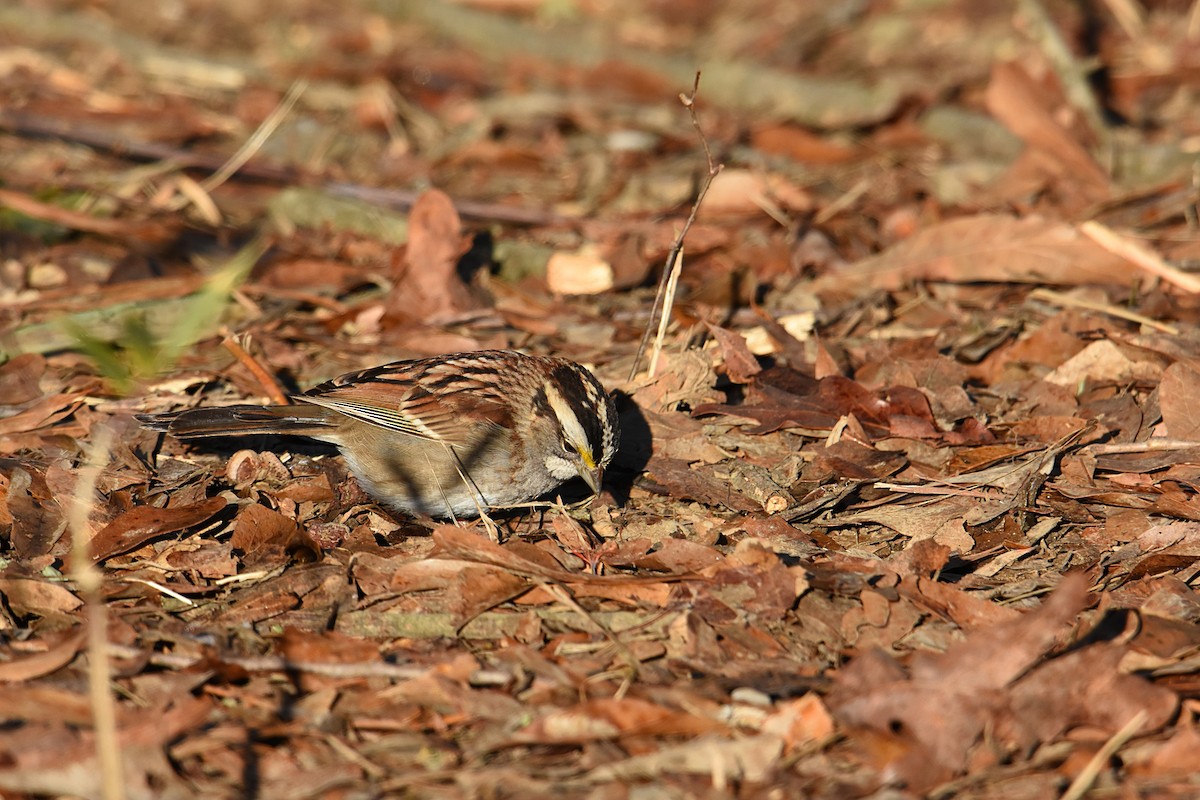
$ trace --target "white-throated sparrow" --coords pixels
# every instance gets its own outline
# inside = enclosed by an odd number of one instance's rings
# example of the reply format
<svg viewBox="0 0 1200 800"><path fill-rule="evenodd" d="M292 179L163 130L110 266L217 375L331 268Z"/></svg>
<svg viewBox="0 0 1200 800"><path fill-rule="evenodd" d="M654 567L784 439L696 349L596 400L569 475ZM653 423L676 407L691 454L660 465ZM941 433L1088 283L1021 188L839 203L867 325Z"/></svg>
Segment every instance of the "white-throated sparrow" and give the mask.
<svg viewBox="0 0 1200 800"><path fill-rule="evenodd" d="M477 516L480 512L527 502L578 476L595 491L618 446L618 416L612 399L589 370L569 360L503 351L475 351L393 363L340 376L297 396L298 405L213 407L137 417L145 426L183 439L260 434L303 435L337 445L355 476L379 503L400 511L442 517Z"/></svg>

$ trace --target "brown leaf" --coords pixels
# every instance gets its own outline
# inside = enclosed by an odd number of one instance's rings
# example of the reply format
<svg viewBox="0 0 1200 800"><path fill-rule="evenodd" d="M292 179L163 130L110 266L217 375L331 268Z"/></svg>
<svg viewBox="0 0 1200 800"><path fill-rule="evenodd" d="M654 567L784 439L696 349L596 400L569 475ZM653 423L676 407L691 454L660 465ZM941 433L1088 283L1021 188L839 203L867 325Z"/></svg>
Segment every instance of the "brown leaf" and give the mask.
<svg viewBox="0 0 1200 800"><path fill-rule="evenodd" d="M1162 358L1152 353L1123 347L1110 340L1105 339L1093 342L1054 369L1044 380L1072 390L1082 385L1084 381L1120 383L1139 380L1158 381L1163 373Z"/></svg>
<svg viewBox="0 0 1200 800"><path fill-rule="evenodd" d="M83 395L76 393L64 393L45 396L36 403L19 413L0 419L0 435L7 435L46 428L64 419L74 412L83 403Z"/></svg>
<svg viewBox="0 0 1200 800"><path fill-rule="evenodd" d="M1164 423L1171 438L1200 441L1200 414L1196 413L1197 398L1200 397L1200 371L1182 361L1172 364L1163 372L1159 388L1159 400Z"/></svg>
<svg viewBox="0 0 1200 800"><path fill-rule="evenodd" d="M963 682L964 686L985 689L999 689L1015 679L1041 658L1063 632L1070 621L1083 609L1087 594L1088 581L1082 574L1074 573L1063 577L1056 589L1038 609L1010 622L984 630L967 641L951 648L941 655L915 661L912 670L914 679L940 680L949 675Z"/></svg>
<svg viewBox="0 0 1200 800"><path fill-rule="evenodd" d="M149 506L135 506L122 513L94 536L90 544L92 559L98 562L131 550L156 537L185 530L203 523L225 508L227 501L220 497L213 497L195 504L180 507L160 509Z"/></svg>
<svg viewBox="0 0 1200 800"><path fill-rule="evenodd" d="M5 493L5 515L12 520L9 538L14 553L18 559L28 559L49 554L63 532L63 513L61 507L52 501L52 495L42 474L17 468L12 470Z"/></svg>
<svg viewBox="0 0 1200 800"><path fill-rule="evenodd" d="M750 131L752 145L761 152L785 156L796 162L815 164L839 164L859 158L860 151L853 146L837 142L831 138L824 138L796 124L770 122L756 126Z"/></svg>
<svg viewBox="0 0 1200 800"><path fill-rule="evenodd" d="M1156 777L1171 776L1194 776L1196 765L1196 753L1200 751L1200 731L1192 725L1178 727L1171 738L1159 746L1148 760L1142 763L1130 764L1126 769L1131 775Z"/></svg>
<svg viewBox="0 0 1200 800"><path fill-rule="evenodd" d="M1080 726L1095 727L1110 734L1120 729L1142 710L1147 716L1136 734L1146 734L1159 729L1173 718L1179 704L1179 697L1170 689L1155 685L1141 677L1121 673L1118 668L1125 651L1125 646L1104 643L1078 649L1040 666L1013 686L1011 703L1017 726L1030 731L1035 741L1050 741L1072 728Z"/></svg>
<svg viewBox="0 0 1200 800"><path fill-rule="evenodd" d="M43 616L68 613L82 606L82 601L67 589L64 585L43 580L19 578L0 578L0 592L14 612L23 617L32 614Z"/></svg>
<svg viewBox="0 0 1200 800"><path fill-rule="evenodd" d="M521 595L529 589L531 582L525 578L499 568L476 564L466 564L464 569L458 570L449 586L450 592L449 608L453 611L456 628L460 628L483 612Z"/></svg>
<svg viewBox="0 0 1200 800"><path fill-rule="evenodd" d="M379 648L374 642L342 634L335 631L320 631L316 632L302 631L292 627L286 627L278 642L278 649L283 658L293 662L313 662L337 664L349 664L379 661Z"/></svg>
<svg viewBox="0 0 1200 800"><path fill-rule="evenodd" d="M386 317L394 321L415 320L432 320L475 307L476 303L457 273L457 262L470 246L463 236L461 220L450 197L440 190L430 189L418 197L410 213L404 268L386 302Z"/></svg>
<svg viewBox="0 0 1200 800"><path fill-rule="evenodd" d="M297 556L304 560L313 560L319 557L320 549L293 519L259 504L250 504L241 509L236 520L230 542L234 550L242 550L242 563L251 568L274 567L287 563Z"/></svg>
<svg viewBox="0 0 1200 800"><path fill-rule="evenodd" d="M818 280L814 288L819 291L838 291L849 285L864 283L887 289L897 289L916 281L982 282L1012 282L1062 285L1126 283L1130 268L1127 261L1101 248L1071 225L1034 216L1018 218L1000 214L983 214L954 219L928 227L877 255L858 262L835 275Z"/></svg>
<svg viewBox="0 0 1200 800"><path fill-rule="evenodd" d="M726 168L719 173L712 183L698 214L698 219L707 222L729 216L755 216L763 214L763 208L772 206L804 211L812 208L813 200L805 191L790 183L782 175L766 174L746 169Z"/></svg>
<svg viewBox="0 0 1200 800"><path fill-rule="evenodd" d="M39 384L41 377L45 373L46 363L44 356L33 353L25 353L16 356L0 366L0 406L7 405L14 406L37 399L42 394Z"/></svg>
<svg viewBox="0 0 1200 800"><path fill-rule="evenodd" d="M743 336L739 334L720 327L709 324L707 328L720 347L727 377L735 383L744 384L748 382L762 370L755 356L751 353Z"/></svg>
<svg viewBox="0 0 1200 800"><path fill-rule="evenodd" d="M53 720L80 727L90 725L93 720L92 707L86 694L62 688L42 685L0 687L0 707L4 707L6 719L25 721Z"/></svg>
<svg viewBox="0 0 1200 800"><path fill-rule="evenodd" d="M1064 179L1091 204L1109 197L1111 190L1108 175L1054 115L1054 105L1062 102L1037 85L1021 65L1010 62L994 64L985 97L988 110L1030 147L1043 151L1050 158L1040 161L1054 171L1054 177Z"/></svg>
<svg viewBox="0 0 1200 800"><path fill-rule="evenodd" d="M637 568L668 572L674 574L682 574L696 572L723 561L724 557L719 551L712 547L684 539L664 538L656 543L645 555L632 560L631 564Z"/></svg>
<svg viewBox="0 0 1200 800"><path fill-rule="evenodd" d="M720 480L711 474L711 469L701 470L693 468L684 460L656 457L652 458L645 468L646 475L664 487L670 495L676 498L696 500L714 506L724 506L736 511L747 512L762 511L762 505L733 490L726 481Z"/></svg>
<svg viewBox="0 0 1200 800"><path fill-rule="evenodd" d="M930 780L921 759L907 760L912 752L926 753L936 766L953 774L965 770L971 750L984 731L1005 707L1004 689L1044 656L1069 623L1083 608L1088 582L1081 574L1066 575L1054 593L1038 609L1010 622L979 630L938 656L922 654L914 658L909 674L884 654L857 659L839 674L834 692L828 698L832 712L844 725L872 731L873 741L894 741L899 747L891 757L897 760L891 767L912 770L911 780Z"/></svg>
<svg viewBox="0 0 1200 800"><path fill-rule="evenodd" d="M726 730L721 723L685 712L672 710L637 698L614 699L606 698L584 702L571 708L553 711L520 730L513 737L515 742L548 744L579 743L597 740L616 739L626 736L698 735Z"/></svg>
<svg viewBox="0 0 1200 800"><path fill-rule="evenodd" d="M443 552L463 560L497 566L519 575L563 581L578 580L586 577L563 569L530 560L485 538L479 533L448 524L437 527L432 534L433 540Z"/></svg>
<svg viewBox="0 0 1200 800"><path fill-rule="evenodd" d="M67 634L56 643L40 653L0 663L0 682L21 682L51 674L71 662L84 644L86 633L81 629Z"/></svg>
<svg viewBox="0 0 1200 800"><path fill-rule="evenodd" d="M992 627L1004 623L1016 623L1021 616L1020 612L1012 607L1004 606L953 586L925 578L917 579L915 591L910 590L907 582L901 584L901 592L953 622L966 631Z"/></svg>

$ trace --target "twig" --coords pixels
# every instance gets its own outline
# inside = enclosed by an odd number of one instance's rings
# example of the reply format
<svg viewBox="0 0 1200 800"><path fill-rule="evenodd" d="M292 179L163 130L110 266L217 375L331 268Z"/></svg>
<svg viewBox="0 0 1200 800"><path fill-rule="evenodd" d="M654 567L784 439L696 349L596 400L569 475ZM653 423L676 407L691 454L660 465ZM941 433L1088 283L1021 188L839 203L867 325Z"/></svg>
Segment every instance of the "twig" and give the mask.
<svg viewBox="0 0 1200 800"><path fill-rule="evenodd" d="M73 230L118 238L133 235L142 223L99 217L39 201L28 195L18 192L0 188L0 207L6 207L25 216L69 228Z"/></svg>
<svg viewBox="0 0 1200 800"><path fill-rule="evenodd" d="M1143 707L1097 751L1062 796L1061 800L1080 800L1090 789L1103 766L1136 734L1148 717L1147 712Z"/></svg>
<svg viewBox="0 0 1200 800"><path fill-rule="evenodd" d="M1142 442L1112 443L1105 443L1091 444L1081 448L1080 452L1090 455L1102 455L1186 450L1200 449L1200 443L1191 440L1181 439L1153 438Z"/></svg>
<svg viewBox="0 0 1200 800"><path fill-rule="evenodd" d="M1145 35L1146 19L1146 12L1136 0L1103 0L1114 18L1127 36L1135 41L1139 40Z"/></svg>
<svg viewBox="0 0 1200 800"><path fill-rule="evenodd" d="M297 672L342 679L379 677L400 680L410 680L428 674L430 668L408 665L399 665L382 662L362 662L350 663L298 661L278 656L238 657L228 656L218 656L216 662L239 667L249 672ZM150 664L170 669L185 670L203 666L207 660L203 655L195 657L155 651L147 651L140 647L112 644L111 648L113 655L122 658L133 659L146 658Z"/></svg>
<svg viewBox="0 0 1200 800"><path fill-rule="evenodd" d="M233 354L238 361L251 372L254 377L264 389L271 401L276 404L287 405L289 401L278 381L246 350L245 343L248 339L248 334L230 334L226 333L222 345Z"/></svg>
<svg viewBox="0 0 1200 800"><path fill-rule="evenodd" d="M142 584L147 586L188 606L195 606L196 604L193 600L153 580L138 578L126 578L127 581Z"/></svg>
<svg viewBox="0 0 1200 800"><path fill-rule="evenodd" d="M102 797L106 800L121 800L125 797L121 757L116 728L116 712L110 685L111 681L107 627L107 611L102 593L103 577L92 561L89 550L92 535L89 519L100 472L110 453L112 430L105 426L96 426L83 468L78 475L68 516L68 523L71 535L72 573L86 606L89 699L95 731L97 754L101 772Z"/></svg>
<svg viewBox="0 0 1200 800"><path fill-rule="evenodd" d="M648 373L651 378L656 374L658 362L669 323L672 309L677 290L678 280L682 270L683 258L682 250L679 250L669 274L662 297L662 306L659 316L659 320L652 350Z"/></svg>
<svg viewBox="0 0 1200 800"><path fill-rule="evenodd" d="M1142 270L1162 279L1190 293L1200 293L1200 277L1182 271L1168 264L1163 258L1140 243L1118 234L1109 228L1095 221L1088 221L1080 224L1080 231L1106 250L1129 261Z"/></svg>
<svg viewBox="0 0 1200 800"><path fill-rule="evenodd" d="M674 241L668 254L649 320L631 367L629 381L634 380L651 335L661 314L664 319L668 316L666 312L673 300L664 302L668 292L668 285L672 283L672 275L676 275L676 263L682 251L684 240L696 218L700 207L713 181L724 165L715 163L706 137L699 123L695 108L695 100L699 89L700 72L696 72L692 92L688 95L680 94L680 101L688 109L693 126L697 132L705 153L708 173L691 208L688 218ZM661 348L661 335L655 350ZM672 284L670 291L675 292Z"/></svg>
<svg viewBox="0 0 1200 800"><path fill-rule="evenodd" d="M308 86L307 81L301 79L293 83L284 97L231 158L200 184L205 192L211 192L225 182L233 175L240 170L274 132L294 107Z"/></svg>
<svg viewBox="0 0 1200 800"><path fill-rule="evenodd" d="M306 291L257 283L247 283L240 286L240 291L250 297L258 297L277 298L306 304L329 311L335 315L340 315L346 313L349 307L346 303L341 302L337 299Z"/></svg>
<svg viewBox="0 0 1200 800"><path fill-rule="evenodd" d="M542 588L553 597L577 613L589 623L610 642L625 663L632 675L636 676L640 671L640 663L629 647L617 637L616 633L601 623L577 602L564 585L549 581L538 581ZM628 688L623 687L621 694Z"/></svg>
<svg viewBox="0 0 1200 800"><path fill-rule="evenodd" d="M828 222L844 210L852 206L871 189L872 181L868 178L863 178L856 183L832 202L821 209L813 219L813 226L819 226Z"/></svg>
<svg viewBox="0 0 1200 800"><path fill-rule="evenodd" d="M913 495L927 495L965 497L969 497L987 500L1001 500L1005 498L999 491L960 489L935 485L913 485L882 482L875 482L872 487L892 492Z"/></svg>
<svg viewBox="0 0 1200 800"><path fill-rule="evenodd" d="M1042 300L1061 307L1076 307L1099 312L1107 315L1139 324L1170 335L1179 335L1180 331L1177 327L1118 307L1111 304L1075 297L1042 287L1038 287L1030 293L1030 298Z"/></svg>

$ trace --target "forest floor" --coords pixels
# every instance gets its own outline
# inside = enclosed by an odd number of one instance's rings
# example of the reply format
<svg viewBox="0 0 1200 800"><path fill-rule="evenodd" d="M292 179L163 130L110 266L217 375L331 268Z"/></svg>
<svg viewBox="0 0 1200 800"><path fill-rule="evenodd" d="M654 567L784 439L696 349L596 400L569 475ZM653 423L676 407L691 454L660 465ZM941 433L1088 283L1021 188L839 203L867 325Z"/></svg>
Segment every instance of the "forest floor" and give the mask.
<svg viewBox="0 0 1200 800"><path fill-rule="evenodd" d="M91 2L19 0L0 9L0 797L175 798L1102 798L1200 798L1200 233L1196 160L1200 145L1200 2L792 2L784 0L421 0ZM478 526L403 519L371 504L334 451L301 440L187 445L138 426L135 413L270 400L349 371L393 360L482 348L511 348L577 359L617 393L624 437L602 492L589 504L496 515L499 543ZM662 337L639 355L670 254L713 173L686 238Z"/></svg>

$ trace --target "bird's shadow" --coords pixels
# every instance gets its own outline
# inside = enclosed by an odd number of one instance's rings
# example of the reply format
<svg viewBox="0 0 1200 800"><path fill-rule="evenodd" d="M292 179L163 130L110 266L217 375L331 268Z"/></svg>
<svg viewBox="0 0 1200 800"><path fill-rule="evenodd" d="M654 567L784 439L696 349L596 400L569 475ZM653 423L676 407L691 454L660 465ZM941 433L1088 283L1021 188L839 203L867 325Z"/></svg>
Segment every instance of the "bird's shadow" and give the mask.
<svg viewBox="0 0 1200 800"><path fill-rule="evenodd" d="M613 392L621 428L620 443L616 454L606 473L605 482L618 506L623 506L628 502L634 482L641 476L652 454L652 433L647 420L639 407L627 393L618 390Z"/></svg>

